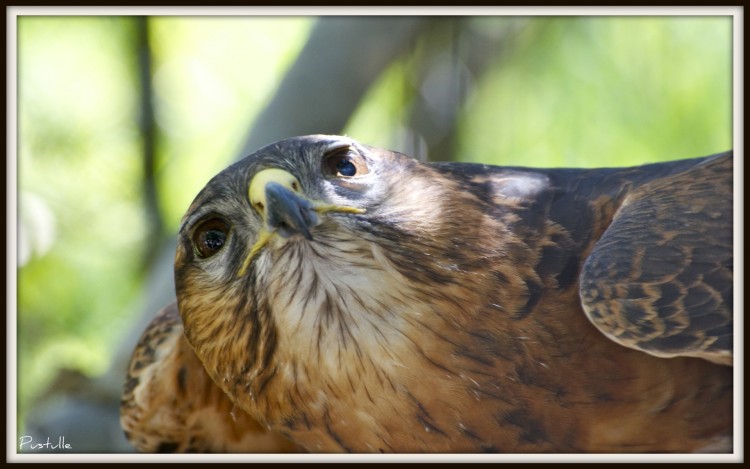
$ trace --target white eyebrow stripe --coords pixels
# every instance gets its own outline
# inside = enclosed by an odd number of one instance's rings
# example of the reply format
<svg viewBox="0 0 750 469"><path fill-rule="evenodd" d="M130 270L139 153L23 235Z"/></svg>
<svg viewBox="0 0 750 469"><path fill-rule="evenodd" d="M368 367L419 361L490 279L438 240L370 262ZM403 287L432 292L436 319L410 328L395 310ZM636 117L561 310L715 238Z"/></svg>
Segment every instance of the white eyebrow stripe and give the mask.
<svg viewBox="0 0 750 469"><path fill-rule="evenodd" d="M353 147L355 142L352 140L344 137L340 137L330 143L326 146L324 151L327 152L336 149L344 147Z"/></svg>
<svg viewBox="0 0 750 469"><path fill-rule="evenodd" d="M204 200L196 210L185 217L180 225L179 232L182 232L186 227L191 226L198 220L204 217L207 213L216 212L216 211L211 203L207 203Z"/></svg>

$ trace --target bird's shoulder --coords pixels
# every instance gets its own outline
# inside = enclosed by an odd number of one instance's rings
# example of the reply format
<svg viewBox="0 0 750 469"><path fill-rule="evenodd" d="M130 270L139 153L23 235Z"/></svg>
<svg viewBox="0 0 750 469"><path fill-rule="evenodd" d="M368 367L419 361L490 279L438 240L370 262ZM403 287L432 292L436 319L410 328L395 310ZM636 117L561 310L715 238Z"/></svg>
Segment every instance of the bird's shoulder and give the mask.
<svg viewBox="0 0 750 469"><path fill-rule="evenodd" d="M121 403L121 423L127 438L139 452L282 452L295 451L297 446L278 434L263 428L247 414L235 406L228 396L212 381L185 339L177 305L173 303L160 311L144 331L134 351L129 364L124 392Z"/></svg>

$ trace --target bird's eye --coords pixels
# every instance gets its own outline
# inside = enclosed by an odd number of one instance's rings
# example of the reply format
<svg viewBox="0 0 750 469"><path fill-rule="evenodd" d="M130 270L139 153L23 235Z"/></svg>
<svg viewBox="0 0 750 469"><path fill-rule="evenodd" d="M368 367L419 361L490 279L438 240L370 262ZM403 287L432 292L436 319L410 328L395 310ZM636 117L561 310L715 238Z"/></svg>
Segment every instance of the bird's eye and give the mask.
<svg viewBox="0 0 750 469"><path fill-rule="evenodd" d="M362 157L347 146L333 150L326 155L324 161L324 170L327 175L341 177L351 177L366 174L369 172L367 165Z"/></svg>
<svg viewBox="0 0 750 469"><path fill-rule="evenodd" d="M338 173L342 176L346 176L350 177L356 175L357 170L356 167L351 160L347 159L340 159L336 164L336 168Z"/></svg>
<svg viewBox="0 0 750 469"><path fill-rule="evenodd" d="M211 218L200 223L194 231L192 239L194 246L199 257L204 258L208 258L216 254L225 244L229 234L230 228L229 224L221 218Z"/></svg>

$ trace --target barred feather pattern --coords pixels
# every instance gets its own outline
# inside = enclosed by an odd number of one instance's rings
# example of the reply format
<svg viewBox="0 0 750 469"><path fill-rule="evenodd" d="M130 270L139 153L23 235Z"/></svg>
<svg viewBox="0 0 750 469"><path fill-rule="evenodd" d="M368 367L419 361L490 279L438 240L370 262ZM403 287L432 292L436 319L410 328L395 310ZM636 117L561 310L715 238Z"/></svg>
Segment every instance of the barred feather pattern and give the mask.
<svg viewBox="0 0 750 469"><path fill-rule="evenodd" d="M649 452L731 450L732 369L684 355L668 360L620 345L598 330L585 314L579 293L586 260L615 221L629 195L652 179L678 175L695 163L687 162L629 170L528 170L475 166L423 165L400 155L349 143L371 162L371 172L363 180L336 182L320 179L320 162L334 137L312 137L275 144L222 173L203 190L186 217L175 264L178 304L187 338L212 380L256 421L314 452ZM246 191L251 175L269 164L293 172L310 198L368 208L364 215L329 214L313 232L314 239L273 237L253 261L244 277L236 275L261 226L247 202ZM216 258L197 260L188 237L195 220L216 213L232 221L233 232Z"/></svg>

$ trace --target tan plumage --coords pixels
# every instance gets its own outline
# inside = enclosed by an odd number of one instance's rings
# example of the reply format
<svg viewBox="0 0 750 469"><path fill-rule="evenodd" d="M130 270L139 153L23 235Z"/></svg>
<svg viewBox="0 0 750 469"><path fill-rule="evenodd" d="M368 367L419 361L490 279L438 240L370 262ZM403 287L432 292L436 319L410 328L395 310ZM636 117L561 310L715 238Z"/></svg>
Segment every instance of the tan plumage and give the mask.
<svg viewBox="0 0 750 469"><path fill-rule="evenodd" d="M732 450L732 313L732 154L631 168L594 170L501 168L482 165L423 164L398 153L367 147L345 137L311 136L282 141L261 150L216 176L199 194L183 219L175 261L178 307L185 330L185 343L190 345L215 385L255 421L313 452L692 452ZM142 373L130 394L149 383ZM144 410L154 406L154 398L139 400ZM131 421L129 407L124 406L123 422ZM146 333L141 348L154 341ZM147 425L141 418L130 429Z"/></svg>
<svg viewBox="0 0 750 469"><path fill-rule="evenodd" d="M141 452L262 452L266 453L299 451L298 447L288 440L262 427L234 404L210 379L192 350L184 339L183 329L175 303L161 310L141 338L131 360L121 406L122 426L129 441Z"/></svg>

